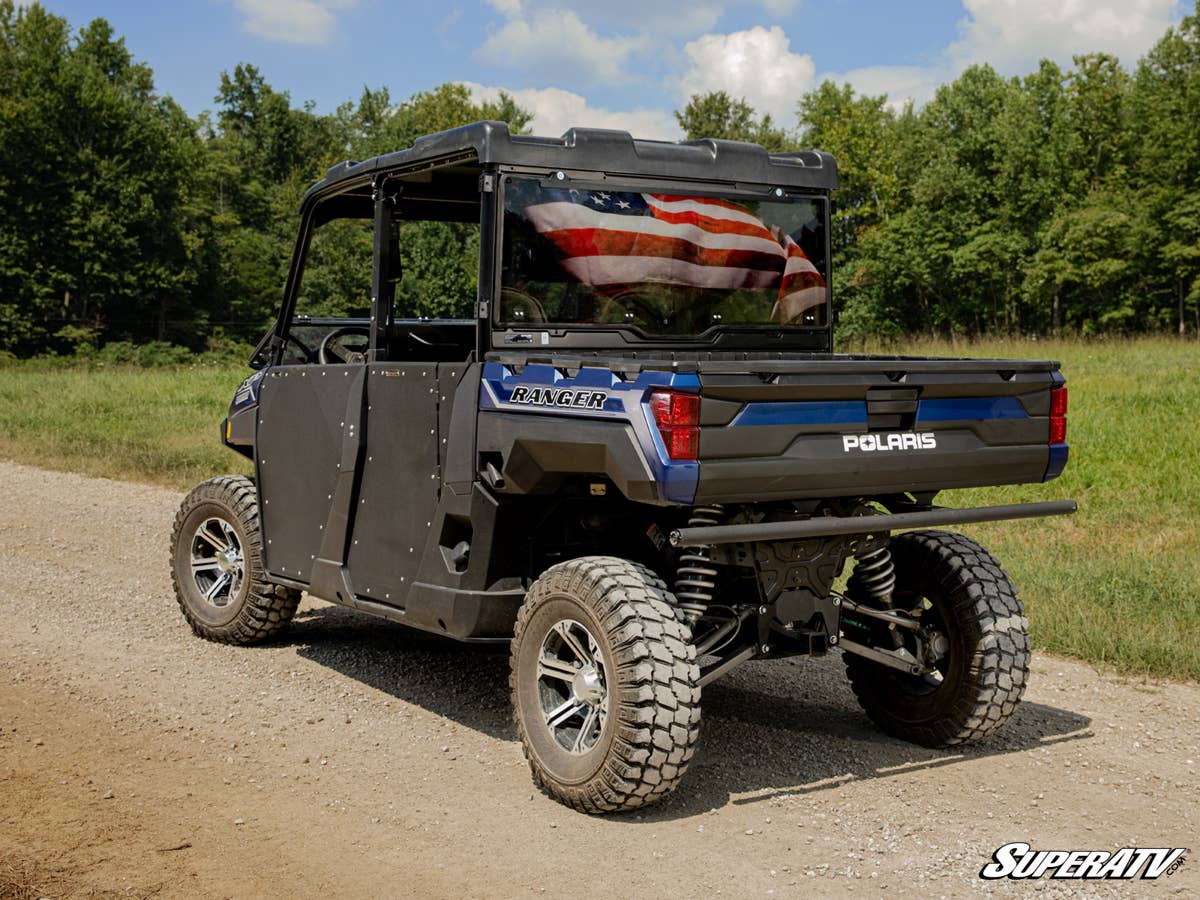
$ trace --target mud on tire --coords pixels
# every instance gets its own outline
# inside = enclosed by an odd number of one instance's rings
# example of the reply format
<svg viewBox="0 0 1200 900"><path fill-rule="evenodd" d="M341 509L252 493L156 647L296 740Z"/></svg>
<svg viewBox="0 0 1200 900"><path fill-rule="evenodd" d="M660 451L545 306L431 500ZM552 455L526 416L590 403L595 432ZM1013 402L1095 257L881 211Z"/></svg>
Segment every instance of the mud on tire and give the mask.
<svg viewBox="0 0 1200 900"><path fill-rule="evenodd" d="M866 714L886 733L927 746L948 746L985 739L1012 716L1026 687L1030 657L1028 623L1015 589L996 559L981 546L963 535L940 531L916 531L894 536L889 543L898 578L892 595L895 609L911 609L924 604L923 621L933 617L949 639L949 650L938 679L904 673L847 652L843 655L851 685Z"/></svg>
<svg viewBox="0 0 1200 900"><path fill-rule="evenodd" d="M517 729L536 784L551 797L581 812L602 813L632 809L660 800L678 785L694 752L699 733L700 709L699 673L688 628L677 619L666 585L648 568L612 557L585 557L551 567L533 584L519 612L511 652L510 686Z"/></svg>
<svg viewBox="0 0 1200 900"><path fill-rule="evenodd" d="M295 613L301 592L266 581L255 483L245 476L222 476L199 484L186 496L176 516L171 542L171 570L175 593L180 609L196 635L210 640L235 644L251 644L264 641L285 628Z"/></svg>

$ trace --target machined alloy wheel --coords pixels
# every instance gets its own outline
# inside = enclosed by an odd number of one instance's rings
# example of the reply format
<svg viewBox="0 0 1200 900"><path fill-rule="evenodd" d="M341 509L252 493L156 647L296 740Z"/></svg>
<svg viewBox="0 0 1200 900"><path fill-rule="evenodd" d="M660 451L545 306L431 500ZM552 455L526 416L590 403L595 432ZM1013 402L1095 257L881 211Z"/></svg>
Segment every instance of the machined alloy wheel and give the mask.
<svg viewBox="0 0 1200 900"><path fill-rule="evenodd" d="M536 783L551 797L582 812L602 813L639 807L665 797L679 782L694 751L699 732L700 706L699 674L688 629L676 616L673 600L664 583L646 567L612 557L585 557L554 566L534 582L519 613L512 644L510 684L518 733Z"/></svg>
<svg viewBox="0 0 1200 900"><path fill-rule="evenodd" d="M545 723L559 746L573 754L581 754L593 749L602 733L608 709L608 692L605 668L599 644L585 625L573 619L563 619L545 634L538 663L538 692Z"/></svg>
<svg viewBox="0 0 1200 900"><path fill-rule="evenodd" d="M200 484L186 496L177 514L172 539L172 573L177 602L196 635L215 641L240 644L257 643L277 633L289 623L299 603L300 592L267 581L262 555L263 540L260 529L255 482L243 476L224 476Z"/></svg>
<svg viewBox="0 0 1200 900"><path fill-rule="evenodd" d="M196 589L207 603L216 608L224 608L237 598L244 577L245 561L240 541L233 525L218 515L203 521L196 529L191 542L191 570Z"/></svg>

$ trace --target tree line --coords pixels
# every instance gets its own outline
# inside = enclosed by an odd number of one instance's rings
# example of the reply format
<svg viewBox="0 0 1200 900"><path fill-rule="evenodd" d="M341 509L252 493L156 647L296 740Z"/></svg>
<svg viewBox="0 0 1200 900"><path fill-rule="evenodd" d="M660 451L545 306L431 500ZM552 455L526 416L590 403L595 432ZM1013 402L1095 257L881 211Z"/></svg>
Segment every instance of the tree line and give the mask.
<svg viewBox="0 0 1200 900"><path fill-rule="evenodd" d="M971 67L918 110L828 82L797 98L797 125L789 129L722 92L695 96L676 116L686 136L753 140L775 151L818 146L838 157L842 185L833 202L834 297L839 335L853 339L911 334L1196 332L1200 327L1200 9L1171 30L1129 72L1111 55L1080 56L1067 71L1047 61L1023 78L1003 78L986 65ZM213 110L191 118L174 100L156 91L150 67L137 61L103 18L78 29L39 6L0 0L0 352L30 355L118 341L164 341L199 349L223 340L251 341L261 334L278 303L294 240L298 199L333 164L407 147L420 135L490 117L527 131L531 115L507 97L477 104L463 85L444 84L396 103L385 88L364 88L360 97L324 114L272 87L252 64L221 74ZM452 235L434 235L425 279L462 282L464 265L453 253ZM443 312L433 296L423 313Z"/></svg>
<svg viewBox="0 0 1200 900"><path fill-rule="evenodd" d="M356 102L345 102L332 113L318 114L310 103L296 108L287 93L272 88L252 64L221 74L213 111L192 119L173 99L155 92L151 69L134 58L106 20L96 19L75 34L66 20L35 4L17 10L12 0L0 0L0 352L29 355L115 341L161 341L202 349L216 340L256 341L276 311L295 239L297 206L305 190L331 166L346 159L363 159L409 146L417 136L484 119L503 120L524 131L531 117L504 94L497 102L474 103L466 87L448 83L395 104L386 88L365 88ZM446 249L431 245L422 256L447 261ZM439 313L436 299L421 313ZM336 260L327 260L326 271L337 273ZM347 260L361 248L347 246Z"/></svg>
<svg viewBox="0 0 1200 900"><path fill-rule="evenodd" d="M890 105L886 96L859 96L848 86L825 82L798 101L799 128L790 133L740 100L720 93L696 97L675 116L689 137L712 136L757 141L774 150L816 146L836 156L842 181L833 203L834 298L839 334L850 339L913 334L950 335L1166 332L1200 334L1200 6L1169 30L1129 72L1109 54L1078 55L1068 70L1046 60L1023 78L1003 78L987 65L972 66L920 108Z"/></svg>

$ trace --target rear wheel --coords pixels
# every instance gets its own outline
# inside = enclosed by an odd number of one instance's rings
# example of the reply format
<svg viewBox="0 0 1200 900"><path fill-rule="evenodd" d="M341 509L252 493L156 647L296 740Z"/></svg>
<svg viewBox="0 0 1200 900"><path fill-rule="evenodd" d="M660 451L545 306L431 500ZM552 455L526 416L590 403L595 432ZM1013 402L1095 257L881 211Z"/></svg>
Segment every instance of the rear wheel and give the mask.
<svg viewBox="0 0 1200 900"><path fill-rule="evenodd" d="M984 739L1012 717L1026 686L1030 656L1027 622L1014 587L997 561L982 546L962 535L939 531L917 531L892 537L889 548L897 571L892 607L914 614L930 632L941 636L945 651L930 673L913 676L848 652L844 654L847 672L854 692L868 716L888 734L928 746L946 746ZM911 640L910 634L900 629L903 641Z"/></svg>
<svg viewBox="0 0 1200 900"><path fill-rule="evenodd" d="M676 617L665 585L650 569L611 557L585 557L552 567L533 584L519 613L512 644L510 684L517 730L536 783L553 798L582 812L603 813L638 807L661 799L678 784L692 756L699 734L700 704L699 674L687 629Z"/></svg>
<svg viewBox="0 0 1200 900"><path fill-rule="evenodd" d="M265 581L256 491L253 480L242 476L224 476L201 483L188 494L177 513L172 540L172 573L175 592L181 611L196 634L209 640L238 644L258 643L281 631L293 617L299 602L301 592Z"/></svg>

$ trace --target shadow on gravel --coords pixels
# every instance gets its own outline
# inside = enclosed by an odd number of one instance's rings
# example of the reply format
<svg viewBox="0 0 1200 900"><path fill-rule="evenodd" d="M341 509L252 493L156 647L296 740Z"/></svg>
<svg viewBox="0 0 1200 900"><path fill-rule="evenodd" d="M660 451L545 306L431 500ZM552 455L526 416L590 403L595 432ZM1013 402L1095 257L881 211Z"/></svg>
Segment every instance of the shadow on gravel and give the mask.
<svg viewBox="0 0 1200 900"><path fill-rule="evenodd" d="M516 740L508 696L508 646L467 644L408 628L336 605L300 610L282 640L295 646L297 654L383 692L501 740Z"/></svg>
<svg viewBox="0 0 1200 900"><path fill-rule="evenodd" d="M928 749L891 738L877 731L861 711L844 677L840 653L823 658L750 663L704 691L701 746L680 789L663 803L639 815L640 820L667 820L694 815L729 803L748 804L783 796L798 797L840 787L855 780L882 779L996 755L1013 754L1092 737L1088 716L1026 700L1006 727L989 742L964 749ZM389 623L338 606L304 610L296 618L287 638L299 655L383 692L500 740L516 740L509 704L507 647L463 644Z"/></svg>

